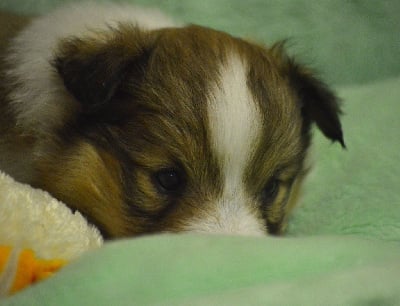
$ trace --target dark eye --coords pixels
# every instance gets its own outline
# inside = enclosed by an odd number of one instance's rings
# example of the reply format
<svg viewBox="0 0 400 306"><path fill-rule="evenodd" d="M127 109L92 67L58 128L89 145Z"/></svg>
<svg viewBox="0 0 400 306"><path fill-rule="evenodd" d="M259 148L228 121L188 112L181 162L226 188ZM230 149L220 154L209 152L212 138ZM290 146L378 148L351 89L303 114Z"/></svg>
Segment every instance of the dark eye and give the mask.
<svg viewBox="0 0 400 306"><path fill-rule="evenodd" d="M155 173L154 178L155 183L159 191L163 192L164 193L175 193L180 192L183 188L184 182L181 174L180 171L170 168L172 169L163 169Z"/></svg>
<svg viewBox="0 0 400 306"><path fill-rule="evenodd" d="M275 200L276 197L278 193L280 185L280 181L277 179L273 178L267 183L263 190L262 194L262 198L264 203L270 203Z"/></svg>

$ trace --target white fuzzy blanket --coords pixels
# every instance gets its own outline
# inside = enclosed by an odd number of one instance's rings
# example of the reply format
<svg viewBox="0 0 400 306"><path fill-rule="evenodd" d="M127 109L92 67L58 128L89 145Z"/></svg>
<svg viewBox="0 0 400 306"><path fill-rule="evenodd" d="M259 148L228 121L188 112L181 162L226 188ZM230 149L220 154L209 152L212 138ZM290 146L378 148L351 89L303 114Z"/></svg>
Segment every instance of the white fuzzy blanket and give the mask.
<svg viewBox="0 0 400 306"><path fill-rule="evenodd" d="M38 257L45 259L60 258L67 260L74 259L86 251L101 246L103 240L98 230L87 222L79 212L73 212L62 203L58 201L45 192L17 182L7 175L0 171L0 245L5 245L23 249L27 248L31 249L36 253Z"/></svg>

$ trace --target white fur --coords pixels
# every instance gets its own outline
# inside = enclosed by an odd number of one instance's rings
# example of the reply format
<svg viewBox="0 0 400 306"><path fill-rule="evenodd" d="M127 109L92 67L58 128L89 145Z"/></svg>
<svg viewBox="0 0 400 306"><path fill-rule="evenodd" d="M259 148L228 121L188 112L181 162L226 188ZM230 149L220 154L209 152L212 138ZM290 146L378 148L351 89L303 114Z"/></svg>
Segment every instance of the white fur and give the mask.
<svg viewBox="0 0 400 306"><path fill-rule="evenodd" d="M212 202L213 208L207 207L208 210L203 214L192 218L185 227L185 231L199 233L236 235L245 236L265 236L266 234L262 219L258 217L248 205L248 199L239 194L233 198L228 198L224 196L213 204Z"/></svg>
<svg viewBox="0 0 400 306"><path fill-rule="evenodd" d="M245 171L252 155L262 128L262 120L259 108L247 86L247 66L238 55L230 54L226 63L220 67L219 75L220 79L216 83L208 103L208 113L211 135L211 144L220 164L224 179L223 195L213 205L214 211L207 212L207 216L194 220L189 230L209 232L232 233L247 235L264 235L265 231L262 220L255 214L256 210L250 197L246 192L243 180Z"/></svg>
<svg viewBox="0 0 400 306"><path fill-rule="evenodd" d="M13 106L17 112L18 125L27 128L33 128L36 132L45 134L62 122L65 105L60 105L59 101L64 100L67 95L63 85L50 63L53 58L56 45L60 39L70 36L80 36L95 30L100 30L115 26L121 22L128 21L138 25L143 28L150 29L173 26L175 24L170 19L157 10L139 8L126 5L76 4L59 9L49 14L34 20L30 25L15 38L12 44L8 60L13 67L7 73L20 85L10 95ZM72 100L67 103L74 103Z"/></svg>

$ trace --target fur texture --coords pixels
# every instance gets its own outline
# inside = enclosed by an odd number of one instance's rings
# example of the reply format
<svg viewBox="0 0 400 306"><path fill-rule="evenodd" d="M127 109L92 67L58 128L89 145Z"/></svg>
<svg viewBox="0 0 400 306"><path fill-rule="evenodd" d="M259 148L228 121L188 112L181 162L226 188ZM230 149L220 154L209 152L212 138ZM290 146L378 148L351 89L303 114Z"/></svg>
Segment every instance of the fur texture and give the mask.
<svg viewBox="0 0 400 306"><path fill-rule="evenodd" d="M45 192L39 190L35 190L28 186L16 182L11 178L0 171L0 221L2 225L0 228L0 239L2 246L9 246L18 249L31 249L41 258L46 259L61 258L65 260L72 260L77 258L86 251L102 246L103 240L97 229L93 226L89 225L79 212L72 213L64 204L57 201Z"/></svg>
<svg viewBox="0 0 400 306"><path fill-rule="evenodd" d="M336 96L322 81L285 54L282 43L269 48L245 41L215 30L197 26L177 26L156 11L114 6L78 6L61 9L52 14L34 20L12 39L3 55L2 74L6 81L1 86L1 108L8 112L1 122L0 166L18 179L48 191L74 209L79 210L108 237L115 237L148 233L188 231L263 235L281 233L289 212L296 202L307 168L304 162L310 142L310 128L314 122L327 137L344 145L339 118L340 110Z"/></svg>

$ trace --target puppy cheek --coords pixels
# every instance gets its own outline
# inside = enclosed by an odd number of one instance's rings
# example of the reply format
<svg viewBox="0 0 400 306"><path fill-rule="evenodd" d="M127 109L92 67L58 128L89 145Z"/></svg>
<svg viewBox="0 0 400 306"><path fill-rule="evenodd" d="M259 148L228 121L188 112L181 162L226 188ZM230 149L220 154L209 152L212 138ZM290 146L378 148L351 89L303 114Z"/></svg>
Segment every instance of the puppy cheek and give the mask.
<svg viewBox="0 0 400 306"><path fill-rule="evenodd" d="M305 179L305 176L301 176L295 180L292 186L285 209L285 214L286 216L290 214L296 206L301 200L303 193L302 187Z"/></svg>
<svg viewBox="0 0 400 306"><path fill-rule="evenodd" d="M123 193L121 183L121 172L119 164L109 153L98 150L89 144L83 142L76 145L73 150L59 150L69 153L59 154L52 154L41 160L38 165L39 173L35 185L40 188L47 190L59 200L63 202L72 209L80 211L89 221L97 226L108 237L118 236L127 234L127 224L126 215L123 209Z"/></svg>
<svg viewBox="0 0 400 306"><path fill-rule="evenodd" d="M271 234L278 235L284 234L286 230L289 217L291 213L296 206L300 201L302 197L302 188L305 178L307 174L307 170L299 174L292 184L291 187L282 192L279 199L272 205L268 209L266 213L266 218L268 226L268 229Z"/></svg>

